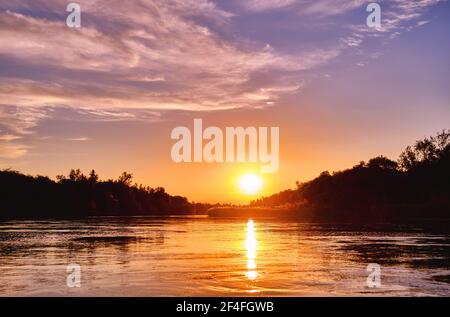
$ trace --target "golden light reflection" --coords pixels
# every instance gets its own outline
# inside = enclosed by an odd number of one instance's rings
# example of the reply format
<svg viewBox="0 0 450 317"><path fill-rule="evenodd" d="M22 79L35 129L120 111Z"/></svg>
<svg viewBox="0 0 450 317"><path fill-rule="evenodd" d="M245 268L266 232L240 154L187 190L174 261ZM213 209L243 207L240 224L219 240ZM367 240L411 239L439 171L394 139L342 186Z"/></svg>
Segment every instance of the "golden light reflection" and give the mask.
<svg viewBox="0 0 450 317"><path fill-rule="evenodd" d="M245 244L246 249L247 253L247 270L246 275L248 279L253 280L257 278L258 274L256 270L257 265L256 264L256 259L257 243L255 231L255 225L253 220L249 220L247 224L247 232Z"/></svg>

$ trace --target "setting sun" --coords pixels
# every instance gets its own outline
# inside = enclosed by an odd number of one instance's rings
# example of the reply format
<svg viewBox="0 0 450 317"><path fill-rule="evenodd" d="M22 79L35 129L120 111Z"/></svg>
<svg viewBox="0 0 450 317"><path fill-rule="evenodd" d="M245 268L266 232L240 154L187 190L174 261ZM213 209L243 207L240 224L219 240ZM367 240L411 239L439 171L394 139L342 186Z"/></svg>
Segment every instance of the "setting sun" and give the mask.
<svg viewBox="0 0 450 317"><path fill-rule="evenodd" d="M257 194L260 191L263 184L261 177L255 174L246 174L242 176L241 176L239 180L239 187L242 191L244 194L251 195Z"/></svg>

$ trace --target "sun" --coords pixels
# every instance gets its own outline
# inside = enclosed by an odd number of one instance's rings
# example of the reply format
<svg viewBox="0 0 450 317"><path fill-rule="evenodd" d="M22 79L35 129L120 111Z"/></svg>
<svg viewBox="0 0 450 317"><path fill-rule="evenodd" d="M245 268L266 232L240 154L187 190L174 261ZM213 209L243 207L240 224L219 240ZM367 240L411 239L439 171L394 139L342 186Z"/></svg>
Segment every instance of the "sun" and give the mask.
<svg viewBox="0 0 450 317"><path fill-rule="evenodd" d="M258 193L260 191L263 184L261 177L256 174L244 174L246 175L242 175L239 179L239 186L243 193L249 195L254 195Z"/></svg>

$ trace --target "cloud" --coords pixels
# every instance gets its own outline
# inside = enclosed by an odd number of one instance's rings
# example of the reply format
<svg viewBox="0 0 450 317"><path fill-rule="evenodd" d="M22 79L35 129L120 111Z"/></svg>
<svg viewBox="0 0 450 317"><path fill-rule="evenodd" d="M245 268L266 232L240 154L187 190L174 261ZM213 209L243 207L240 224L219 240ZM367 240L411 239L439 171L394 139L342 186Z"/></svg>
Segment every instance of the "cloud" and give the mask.
<svg viewBox="0 0 450 317"><path fill-rule="evenodd" d="M69 138L68 141L83 142L92 140L90 139L92 138L85 137L78 137L74 138Z"/></svg>
<svg viewBox="0 0 450 317"><path fill-rule="evenodd" d="M29 145L25 144L23 139L33 134L33 130L38 124L42 120L48 116L50 109L24 107L0 105L0 159L16 159L26 154L31 147Z"/></svg>
<svg viewBox="0 0 450 317"><path fill-rule="evenodd" d="M3 103L26 107L42 107L60 105L83 108L109 109L202 110L218 110L261 106L282 96L284 91L279 85L295 86L301 72L323 65L339 56L345 49L362 47L365 37L397 32L401 22L419 17L426 8L439 2L438 0L419 0L414 2L395 0L385 15L384 26L378 33L355 24L347 35L326 45L308 45L309 49L295 50L279 50L261 41L224 37L211 26L219 23L223 30L232 25L237 12L228 12L218 7L212 0L174 0L136 1L101 0L95 1L79 0L82 10L82 28L70 29L65 24L65 2L56 0L40 0L31 2L11 1L0 5L0 60L23 70L21 74L12 67L7 76L0 75L0 97ZM326 16L342 14L363 5L368 1L358 0L299 0L251 0L240 3L248 10L265 11L280 9L293 10L302 14ZM271 77L270 81L250 85L252 77L259 72ZM285 76L296 72L297 78Z"/></svg>
<svg viewBox="0 0 450 317"><path fill-rule="evenodd" d="M205 111L250 107L270 106L287 94L295 93L303 89L307 72L323 66L336 59L347 50L363 51L367 39L392 39L412 27L417 27L429 21L424 16L428 8L440 2L439 0L396 1L382 2L383 26L376 31L365 26L365 0L252 0L235 2L237 10L232 12L222 8L219 2L207 0L156 0L152 1L78 0L82 10L82 27L78 30L65 26L67 1L58 0L37 0L31 1L11 0L0 3L0 109L0 138L3 158L8 152L12 158L22 155L29 149L22 140L32 136L37 125L49 118L55 117L81 121L162 120L164 111L173 110ZM276 12L275 17L283 30L295 32L295 38L299 29L289 27L299 21L329 23L330 29L320 29L324 36L308 37L308 42L300 44L291 41L273 46L273 39L265 34L253 37L239 30L238 18L263 13L270 23L270 12ZM293 14L294 22L280 19L279 13L283 18ZM367 58L379 58L383 53L377 52ZM357 21L350 15L360 9ZM349 18L344 20L337 16L349 13Z"/></svg>
<svg viewBox="0 0 450 317"><path fill-rule="evenodd" d="M346 26L352 32L341 39L342 43L350 48L355 50L359 56L367 56L366 61L377 59L384 54L380 52L371 52L366 50L365 42L374 41L380 42L384 44L395 39L400 36L403 32L410 31L415 28L423 25L429 22L429 20L420 20L426 13L429 8L447 0L419 0L415 1L401 0L395 0L388 2L381 2L381 14L382 18L380 27L372 28L367 26L365 19L360 23L354 24L350 24ZM367 63L358 62L357 66L365 65Z"/></svg>
<svg viewBox="0 0 450 317"><path fill-rule="evenodd" d="M400 30L406 30L410 28L405 24L412 20L415 20L421 17L430 7L438 4L447 0L418 0L414 1L404 0L393 0L387 8L382 10L382 27L376 30L378 32L397 32ZM421 22L416 23L416 25L420 26Z"/></svg>
<svg viewBox="0 0 450 317"><path fill-rule="evenodd" d="M417 22L417 26L422 26L429 23L431 21L422 20L424 21L421 21Z"/></svg>
<svg viewBox="0 0 450 317"><path fill-rule="evenodd" d="M4 142L0 142L0 158L3 159L16 159L23 156L27 153L29 147L25 145L21 144L16 144Z"/></svg>
<svg viewBox="0 0 450 317"><path fill-rule="evenodd" d="M364 0L248 0L246 1L239 1L240 5L247 10L258 13L259 12L278 10L283 10L287 12L294 12L300 15L305 16L327 17L345 14L358 9L362 9L362 12L365 12L365 6L374 1ZM447 0L392 0L390 1L380 1L383 11L387 9L393 15L403 14L405 18L410 18L418 16L429 7Z"/></svg>
<svg viewBox="0 0 450 317"><path fill-rule="evenodd" d="M58 136L44 135L44 136L37 134L38 126L42 125L44 120L51 120L77 122L104 122L137 121L154 122L163 120L161 112L147 109L106 109L88 108L70 107L62 105L31 107L0 105L0 159L11 160L17 159L25 155L34 147L34 143L58 138ZM80 142L85 142L93 139L83 136L64 139L67 141Z"/></svg>
<svg viewBox="0 0 450 317"><path fill-rule="evenodd" d="M298 12L302 15L315 15L324 17L328 16L339 15L358 8L362 8L363 5L369 2L366 0L319 0L315 1L298 1L300 4Z"/></svg>
<svg viewBox="0 0 450 317"><path fill-rule="evenodd" d="M59 104L84 107L110 108L139 108L162 109L203 110L225 109L255 106L266 101L261 94L261 99L246 97L268 87L245 85L254 73L274 71L289 72L306 70L326 62L336 55L336 47L299 52L292 54L281 53L257 43L248 42L244 45L238 41L234 42L222 38L206 25L198 22L195 17L201 17L225 24L235 15L220 9L211 1L161 1L124 1L80 1L82 12L82 28L76 30L66 27L63 19L53 19L22 14L24 4L9 3L6 9L0 13L0 54L30 68L44 68L51 77L47 79L0 77L0 96L5 103L18 104L24 106L45 106ZM26 4L27 11L38 9L38 4L47 3L53 14L57 13L56 1L40 1L35 5ZM272 93L271 99L279 97ZM17 4L16 12L12 11Z"/></svg>
<svg viewBox="0 0 450 317"><path fill-rule="evenodd" d="M6 135L14 135L16 139L22 136L27 135L32 133L32 129L37 126L40 121L48 117L53 110L49 108L44 109L39 107L36 108L32 107L24 107L16 106L0 105L0 131L5 131Z"/></svg>
<svg viewBox="0 0 450 317"><path fill-rule="evenodd" d="M250 11L263 11L284 8L296 3L296 0L249 0L247 1L240 1L240 4L245 8Z"/></svg>
<svg viewBox="0 0 450 317"><path fill-rule="evenodd" d="M361 6L369 1L366 0L250 0L246 1L239 1L240 4L247 10L255 12L260 12L274 10L284 10L292 12L295 12L300 15L309 15L322 16L322 17L342 14Z"/></svg>
<svg viewBox="0 0 450 317"><path fill-rule="evenodd" d="M13 141L19 139L21 139L21 137L16 135L11 134L7 134L1 135L0 133L0 141L4 141L8 142Z"/></svg>

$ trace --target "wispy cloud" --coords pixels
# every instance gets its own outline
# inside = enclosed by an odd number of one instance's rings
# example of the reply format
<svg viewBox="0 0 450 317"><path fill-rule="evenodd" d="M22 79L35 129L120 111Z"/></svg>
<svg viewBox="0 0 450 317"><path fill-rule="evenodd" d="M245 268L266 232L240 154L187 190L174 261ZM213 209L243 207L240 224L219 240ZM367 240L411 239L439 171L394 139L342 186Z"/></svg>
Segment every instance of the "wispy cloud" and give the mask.
<svg viewBox="0 0 450 317"><path fill-rule="evenodd" d="M40 121L48 117L53 110L49 108L44 109L39 107L26 107L14 106L0 105L0 131L4 131L8 135L15 135L17 140L21 136L26 135L32 133L32 129L37 126Z"/></svg>
<svg viewBox="0 0 450 317"><path fill-rule="evenodd" d="M304 15L315 15L324 17L328 16L339 15L358 8L362 8L363 4L367 4L369 2L366 0L319 0L315 1L309 0L311 1L297 1L299 4L298 13Z"/></svg>
<svg viewBox="0 0 450 317"><path fill-rule="evenodd" d="M369 1L365 0L250 0L246 1L238 1L246 10L258 12L273 10L287 10L302 15L330 16L344 13L361 6Z"/></svg>
<svg viewBox="0 0 450 317"><path fill-rule="evenodd" d="M0 105L0 158L5 159L16 159L26 154L30 148L30 146L24 143L23 139L33 134L33 129L38 125L40 121L47 117L51 111L51 109L44 109L40 108Z"/></svg>
<svg viewBox="0 0 450 317"><path fill-rule="evenodd" d="M424 16L428 8L442 1L436 0L407 1L403 0L383 1L383 26L376 31L365 26L365 0L264 0L232 1L236 6L224 9L220 1L204 0L155 0L151 1L79 0L82 10L82 28L70 29L65 25L67 0L39 0L31 1L11 0L0 3L0 101L0 126L3 158L9 152L11 156L23 155L28 148L19 144L24 136L30 136L40 122L55 115L56 109L75 109L69 112L72 120L116 121L121 120L160 120L162 110L216 110L273 105L283 96L300 91L305 85L305 73L331 63L348 50L363 51L365 42L369 39L391 40L412 27L419 27L431 20ZM330 29L320 29L324 36L307 36L307 42L300 44L287 41L282 45L265 34L252 37L250 33L243 35L235 28L240 18L259 14L269 20L273 11L281 31L289 30L293 23L288 17L294 15L294 21L329 23ZM380 58L383 52L369 52L368 59ZM341 19L341 15L350 14L358 12L358 18ZM280 19L280 14L287 19Z"/></svg>
<svg viewBox="0 0 450 317"><path fill-rule="evenodd" d="M299 78L293 78L292 82L285 81L286 74L310 69L322 65L339 56L346 47L360 47L368 33L355 25L353 31L343 38L332 43L300 51L275 49L263 42L224 38L212 29L207 22L199 22L203 19L231 25L236 14L221 9L212 1L175 0L135 1L102 0L94 1L80 0L83 16L82 28L74 30L65 26L64 1L52 0L31 2L13 1L0 5L0 54L2 59L30 70L26 75L0 76L0 96L5 104L24 106L46 106L58 104L67 106L104 109L127 108L206 110L259 106L270 100L276 100L284 90L277 88L282 84L288 87L295 85ZM248 10L265 11L283 8L311 15L320 14L324 16L340 14L362 6L367 0L341 0L337 1L319 0L310 1L280 0L276 1L252 0L241 2ZM419 17L425 9L440 0L427 0L409 1L395 0L386 14L384 31L393 31L403 21ZM271 77L270 81L248 85L254 75L263 72ZM47 76L40 75L45 70Z"/></svg>
<svg viewBox="0 0 450 317"><path fill-rule="evenodd" d="M250 0L246 1L240 1L240 5L241 5L248 10L253 11L262 11L271 10L289 7L290 6L296 3L296 0Z"/></svg>
<svg viewBox="0 0 450 317"><path fill-rule="evenodd" d="M6 134L2 135L0 130L0 141L4 141L8 142L13 141L19 139L21 139L21 137L16 135L10 134Z"/></svg>
<svg viewBox="0 0 450 317"><path fill-rule="evenodd" d="M252 47L240 47L238 43L232 43L221 38L205 25L198 24L190 16L201 15L218 19L230 19L233 15L219 9L211 2L172 1L134 2L125 4L117 1L80 1L87 21L79 31L66 28L64 21L26 15L8 10L0 13L0 54L30 65L36 64L43 65L55 75L46 81L25 78L1 78L0 95L5 102L31 106L57 104L75 105L104 108L135 108L207 110L253 106L264 99L246 99L245 96L270 87L243 87L254 73L271 70L286 71L297 71L311 68L327 61L327 56L336 56L334 47L329 53L321 49L293 55L284 54L255 43ZM76 72L76 76L66 76L70 72ZM278 97L271 94L270 99Z"/></svg>
<svg viewBox="0 0 450 317"><path fill-rule="evenodd" d="M28 146L21 144L17 144L5 142L0 142L0 158L3 159L16 159L26 154L29 148Z"/></svg>
<svg viewBox="0 0 450 317"><path fill-rule="evenodd" d="M90 139L92 138L85 137L77 137L73 138L68 138L68 141L83 142L92 140Z"/></svg>

